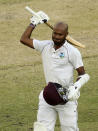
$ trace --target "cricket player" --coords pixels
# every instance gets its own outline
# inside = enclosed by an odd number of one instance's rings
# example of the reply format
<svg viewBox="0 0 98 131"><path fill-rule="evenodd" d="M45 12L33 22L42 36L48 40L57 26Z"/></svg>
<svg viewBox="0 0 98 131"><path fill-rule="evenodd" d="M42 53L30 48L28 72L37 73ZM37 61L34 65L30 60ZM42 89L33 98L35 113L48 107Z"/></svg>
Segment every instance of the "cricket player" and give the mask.
<svg viewBox="0 0 98 131"><path fill-rule="evenodd" d="M31 23L30 24L22 35L20 41L22 43L27 46L40 52L41 53L44 71L45 78L46 82L46 86L41 92L39 96L39 105L37 117L37 121L34 126L34 131L54 131L57 115L58 114L61 126L61 130L64 131L79 131L79 129L77 123L78 118L77 107L77 101L80 95L80 89L89 79L89 75L85 73L81 55L78 49L74 47L69 43L66 41L66 37L68 34L68 26L67 24L62 22L58 22L54 27L52 34L52 40L44 40L42 41L34 39L31 38L32 31L35 29L38 24L42 24L44 20L44 18L40 19L36 17L32 17L31 19ZM73 71L76 70L78 74L78 75L77 79L75 83L73 83Z"/></svg>

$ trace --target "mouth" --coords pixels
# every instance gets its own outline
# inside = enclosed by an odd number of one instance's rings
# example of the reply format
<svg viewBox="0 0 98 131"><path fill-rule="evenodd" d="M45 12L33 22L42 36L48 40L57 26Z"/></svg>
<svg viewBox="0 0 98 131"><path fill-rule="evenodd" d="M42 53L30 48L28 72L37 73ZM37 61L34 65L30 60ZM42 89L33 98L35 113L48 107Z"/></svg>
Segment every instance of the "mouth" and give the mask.
<svg viewBox="0 0 98 131"><path fill-rule="evenodd" d="M54 42L60 42L60 40L58 39L53 39Z"/></svg>

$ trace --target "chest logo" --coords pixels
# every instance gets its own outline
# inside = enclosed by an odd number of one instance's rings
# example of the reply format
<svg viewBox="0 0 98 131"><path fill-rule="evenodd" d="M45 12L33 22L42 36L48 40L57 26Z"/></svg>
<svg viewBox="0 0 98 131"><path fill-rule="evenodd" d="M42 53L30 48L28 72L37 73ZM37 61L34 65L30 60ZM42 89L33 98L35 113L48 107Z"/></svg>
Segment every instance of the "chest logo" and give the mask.
<svg viewBox="0 0 98 131"><path fill-rule="evenodd" d="M65 56L64 52L61 52L59 55L60 58L64 58Z"/></svg>

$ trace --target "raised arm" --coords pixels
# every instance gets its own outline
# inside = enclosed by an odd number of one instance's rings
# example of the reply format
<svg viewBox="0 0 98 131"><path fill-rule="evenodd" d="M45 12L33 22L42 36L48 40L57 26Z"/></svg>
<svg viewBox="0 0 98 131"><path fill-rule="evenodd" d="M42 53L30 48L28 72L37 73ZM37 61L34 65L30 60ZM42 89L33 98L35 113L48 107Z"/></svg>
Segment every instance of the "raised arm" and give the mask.
<svg viewBox="0 0 98 131"><path fill-rule="evenodd" d="M39 24L42 24L50 19L49 18L47 15L48 14L43 13L45 12L39 11L40 12L36 13L38 15L35 15L30 19L31 23L27 28L24 33L23 33L21 37L20 42L29 47L34 49L33 43L33 39L30 38L33 30L34 30L35 26Z"/></svg>
<svg viewBox="0 0 98 131"><path fill-rule="evenodd" d="M33 43L33 39L30 38L33 30L34 30L35 26L36 25L30 24L22 35L20 41L21 43L29 47L34 49Z"/></svg>

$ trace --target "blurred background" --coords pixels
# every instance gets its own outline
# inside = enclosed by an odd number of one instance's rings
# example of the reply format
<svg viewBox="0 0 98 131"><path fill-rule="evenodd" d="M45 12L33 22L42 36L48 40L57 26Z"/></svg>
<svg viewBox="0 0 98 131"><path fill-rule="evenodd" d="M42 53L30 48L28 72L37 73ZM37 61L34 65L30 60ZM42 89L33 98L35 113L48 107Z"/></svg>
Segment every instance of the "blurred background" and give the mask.
<svg viewBox="0 0 98 131"><path fill-rule="evenodd" d="M25 46L20 43L20 38L22 34L29 24L30 20L31 14L25 10L25 6L28 6L37 12L37 11L41 10L48 14L50 18L50 24L54 25L57 21L65 21L69 26L69 33L73 38L87 46L85 49L78 48L82 55L85 68L86 71L91 77L90 81L82 88L81 92L81 96L79 99L79 104L78 108L79 116L78 124L79 124L80 131L98 131L98 84L97 86L98 80L98 21L98 0L84 0L86 1L80 0L0 0L0 131L33 131L33 122L36 121L36 117L38 106L38 96L40 92L45 86L45 82L42 65L40 53ZM43 40L51 39L52 30L44 24L40 24L42 25L38 25L32 34L32 38ZM60 131L60 127L59 120L57 120L55 131ZM75 79L77 75L75 71Z"/></svg>

